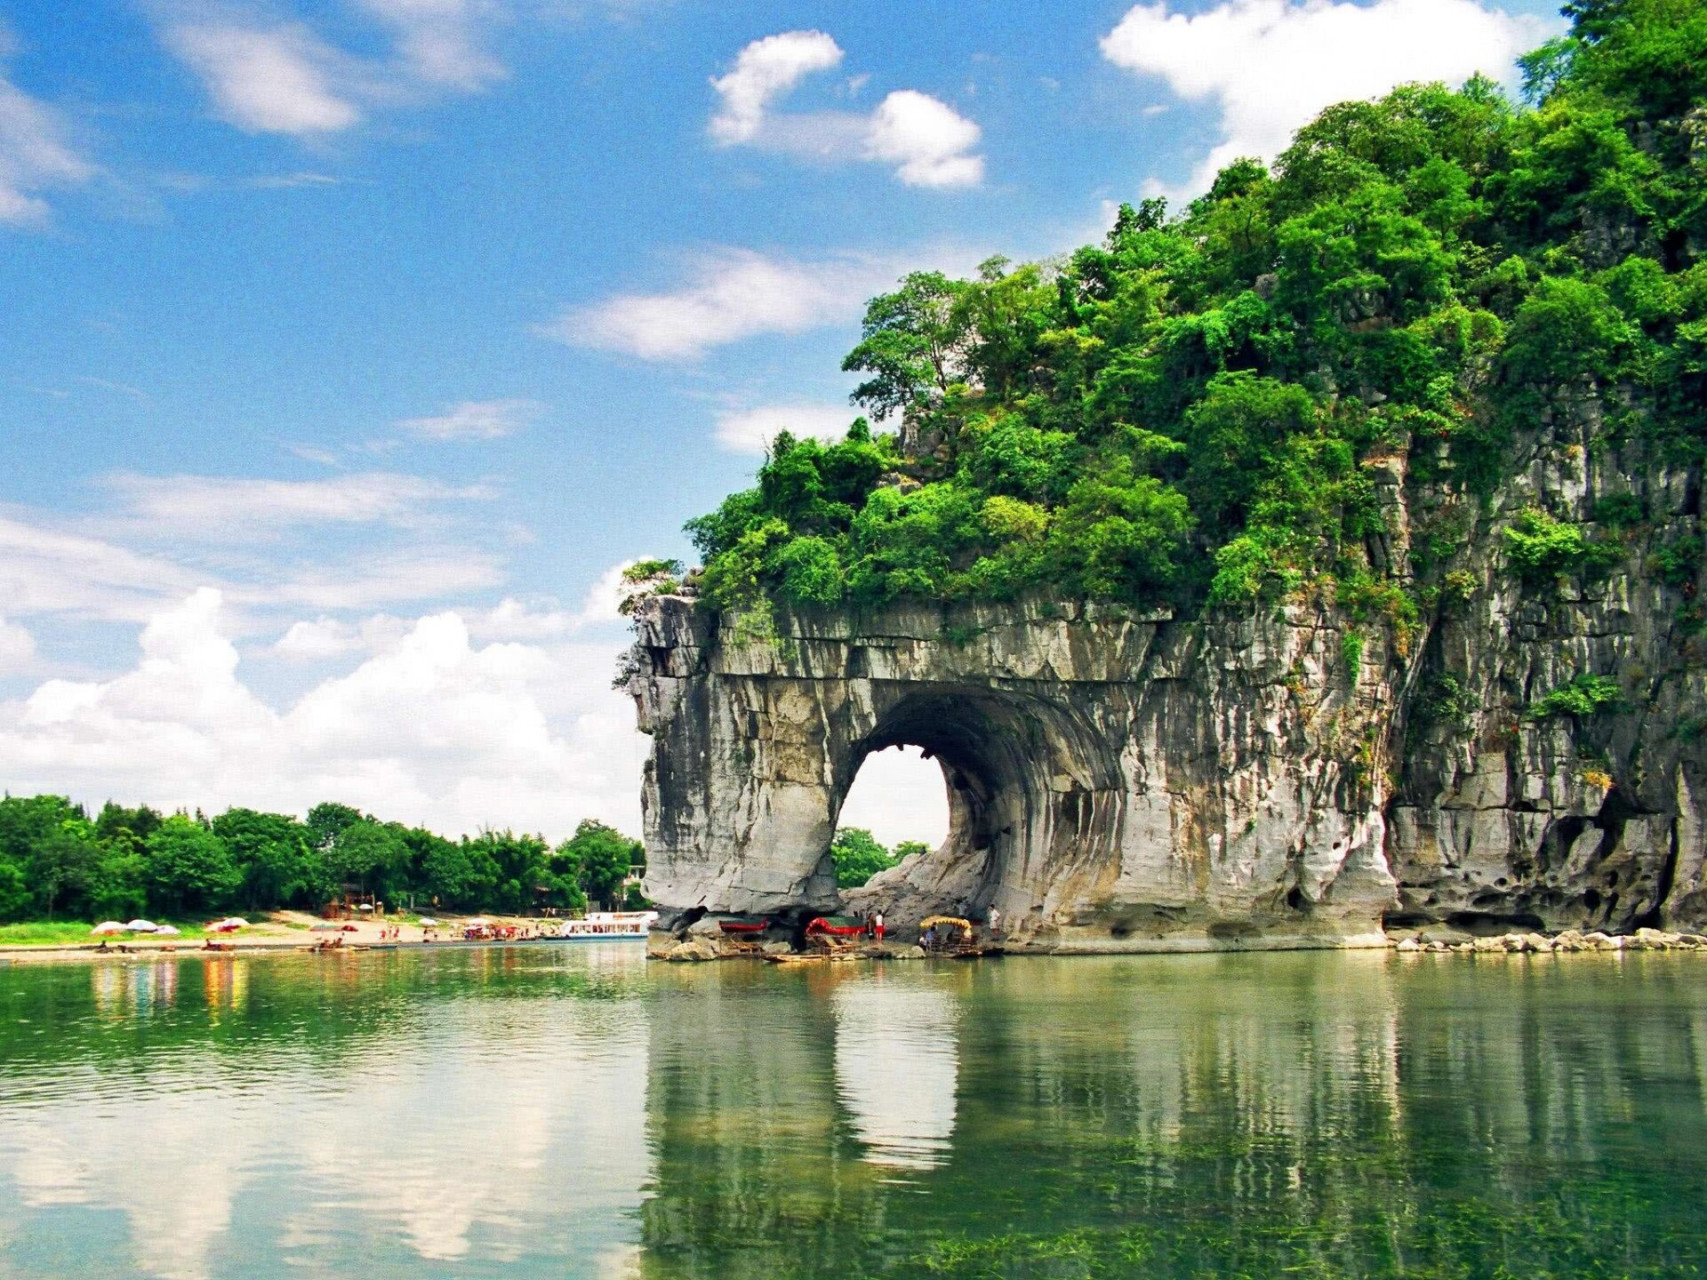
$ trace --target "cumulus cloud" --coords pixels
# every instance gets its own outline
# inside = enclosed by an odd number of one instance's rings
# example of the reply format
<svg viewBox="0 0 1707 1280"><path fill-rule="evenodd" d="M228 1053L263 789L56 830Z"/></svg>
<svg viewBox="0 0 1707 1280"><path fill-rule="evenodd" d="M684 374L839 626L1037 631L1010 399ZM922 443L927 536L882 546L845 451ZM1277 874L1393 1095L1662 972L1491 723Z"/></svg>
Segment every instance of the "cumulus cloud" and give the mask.
<svg viewBox="0 0 1707 1280"><path fill-rule="evenodd" d="M440 441L494 440L513 433L537 415L543 407L536 401L512 398L483 401L464 401L448 407L442 414L400 420L395 425L398 429L415 436Z"/></svg>
<svg viewBox="0 0 1707 1280"><path fill-rule="evenodd" d="M242 804L297 812L332 796L380 814L453 832L473 832L487 825L514 826L562 836L589 815L637 830L640 765L645 752L628 699L608 687L620 637L549 647L509 642L476 643L464 618L452 611L416 619L390 644L343 675L324 680L286 708L275 710L243 683L218 590L202 588L154 616L141 633L139 662L133 669L107 681L48 680L24 699L0 705L0 770L15 791L54 790L98 802L110 795L171 806Z"/></svg>
<svg viewBox="0 0 1707 1280"><path fill-rule="evenodd" d="M1334 102L1377 96L1403 82L1443 80L1455 84L1478 72L1505 78L1516 56L1546 36L1545 24L1465 0L1377 0L1371 5L1342 0L1233 0L1192 15L1170 11L1167 0L1134 6L1099 43L1104 57L1119 67L1160 78L1182 99L1214 101L1220 111L1224 138L1194 170L1184 194L1205 190L1217 169L1239 156L1273 157L1287 145L1294 130Z"/></svg>
<svg viewBox="0 0 1707 1280"><path fill-rule="evenodd" d="M854 415L846 406L805 403L791 403L728 411L719 414L716 419L715 438L720 447L733 452L756 455L763 455L779 432L787 430L797 437L808 437L823 440L839 440L845 435Z"/></svg>
<svg viewBox="0 0 1707 1280"><path fill-rule="evenodd" d="M356 623L323 615L316 620L296 620L272 646L272 652L292 662L321 662L357 652L375 652L394 647L408 631L408 624L402 619L386 614L378 614Z"/></svg>
<svg viewBox="0 0 1707 1280"><path fill-rule="evenodd" d="M10 80L0 75L0 223L23 224L39 222L48 216L49 206L39 193L49 188L86 182L95 175L97 169L70 146L62 120L51 108L17 88ZM11 37L5 25L0 22L0 58L11 51Z"/></svg>
<svg viewBox="0 0 1707 1280"><path fill-rule="evenodd" d="M895 263L886 259L840 257L807 263L739 249L722 249L702 256L688 267L690 282L684 289L658 294L626 294L570 311L540 330L543 335L571 345L625 353L649 361L695 360L714 347L769 333L795 334L858 317L866 297L895 278Z"/></svg>
<svg viewBox="0 0 1707 1280"><path fill-rule="evenodd" d="M844 112L773 114L768 109L812 73L833 68L841 62L844 53L828 34L814 30L785 32L754 41L741 51L731 72L711 81L721 100L707 127L712 138L721 145L756 145L775 150L809 155L828 161L857 158L893 165L898 179L909 185L936 188L977 185L983 178L983 157L971 153L981 137L979 126L936 98L913 89L893 92L868 116Z"/></svg>
<svg viewBox="0 0 1707 1280"><path fill-rule="evenodd" d="M303 136L343 131L362 119L348 81L352 73L349 61L301 25L291 24L262 28L217 23L177 25L166 31L166 45L199 75L222 118L246 130Z"/></svg>
<svg viewBox="0 0 1707 1280"><path fill-rule="evenodd" d="M980 128L931 96L911 90L891 92L872 114L866 143L867 153L873 159L897 165L896 175L907 184L928 187L972 186L983 178L983 157L967 153L979 142Z"/></svg>
<svg viewBox="0 0 1707 1280"><path fill-rule="evenodd" d="M769 103L793 89L808 74L838 66L844 54L831 36L817 30L784 32L753 41L741 51L731 72L711 82L723 103L708 125L712 136L719 141L730 144L751 141L758 133Z"/></svg>

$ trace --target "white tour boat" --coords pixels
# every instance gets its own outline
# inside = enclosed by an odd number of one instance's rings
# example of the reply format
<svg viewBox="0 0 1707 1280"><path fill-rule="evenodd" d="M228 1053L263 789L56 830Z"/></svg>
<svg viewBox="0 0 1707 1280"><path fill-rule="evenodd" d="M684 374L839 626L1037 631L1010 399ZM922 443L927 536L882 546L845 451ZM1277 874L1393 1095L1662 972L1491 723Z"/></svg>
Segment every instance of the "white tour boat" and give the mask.
<svg viewBox="0 0 1707 1280"><path fill-rule="evenodd" d="M627 912L589 912L584 918L567 920L562 923L556 936L563 939L593 941L629 940L645 940L650 927L658 918L657 911L631 911Z"/></svg>

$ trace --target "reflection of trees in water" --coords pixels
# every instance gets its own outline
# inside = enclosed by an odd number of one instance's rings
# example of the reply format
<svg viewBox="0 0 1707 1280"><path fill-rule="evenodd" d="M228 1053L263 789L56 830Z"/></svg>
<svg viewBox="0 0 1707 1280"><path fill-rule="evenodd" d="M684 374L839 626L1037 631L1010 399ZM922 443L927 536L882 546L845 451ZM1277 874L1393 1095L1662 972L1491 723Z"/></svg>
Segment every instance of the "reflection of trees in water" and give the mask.
<svg viewBox="0 0 1707 1280"><path fill-rule="evenodd" d="M790 988L774 974L696 973L653 1022L649 1129L659 1154L658 1179L643 1216L650 1276L907 1274L931 1259L949 1273L1060 1276L1285 1270L1332 1276L1494 1274L1502 1264L1528 1274L1661 1274L1704 1257L1694 1209L1707 1185L1702 1053L1707 1047L1707 998L1695 993L1696 960L1671 958L1464 961L1349 954L1097 959L954 967L952 1144L941 1168L912 1168L897 1186L870 1159L907 1122L938 1133L942 1112L933 1105L870 1107L871 1087L848 1087L846 1018L871 976L829 969ZM945 970L894 967L884 981L932 997Z"/></svg>
<svg viewBox="0 0 1707 1280"><path fill-rule="evenodd" d="M597 976L578 964L584 954L456 952L359 956L334 968L317 958L67 967L21 975L7 1007L64 1015L33 1060L0 1059L0 1191L23 1211L0 1245L0 1273L27 1272L17 1251L44 1240L91 1272L198 1278L211 1274L278 1274L290 1263L304 1274L419 1274L433 1265L463 1275L471 1258L569 1258L621 1246L649 1171L643 1131L647 1044L638 983L645 961L635 948L637 964L602 956ZM85 1233L115 1208L124 1214L129 1234L90 1245Z"/></svg>
<svg viewBox="0 0 1707 1280"><path fill-rule="evenodd" d="M479 1006L569 997L593 1002L632 1000L643 992L648 969L640 947L603 949L594 967L553 946L459 948L441 950L252 957L190 953L173 958L140 957L19 968L6 993L6 1017L0 1018L0 1078L10 1090L24 1087L34 1065L52 1072L66 1059L128 1071L170 1049L200 1064L238 1072L268 1062L257 1054L289 1054L330 1065L381 1044L426 1033L460 1002ZM52 1036L35 1034L43 1026L53 1027Z"/></svg>

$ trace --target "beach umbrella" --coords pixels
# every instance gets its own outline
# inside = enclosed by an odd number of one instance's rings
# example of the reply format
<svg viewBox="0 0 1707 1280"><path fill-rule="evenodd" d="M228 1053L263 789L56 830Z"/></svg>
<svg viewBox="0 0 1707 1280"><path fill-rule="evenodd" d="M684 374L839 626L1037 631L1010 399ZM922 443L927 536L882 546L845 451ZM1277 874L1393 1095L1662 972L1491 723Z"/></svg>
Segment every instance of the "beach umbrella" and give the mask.
<svg viewBox="0 0 1707 1280"><path fill-rule="evenodd" d="M107 921L99 924L91 930L91 934L97 936L104 936L120 934L128 931L123 923L115 921Z"/></svg>
<svg viewBox="0 0 1707 1280"><path fill-rule="evenodd" d="M466 920L465 925L472 927L484 927L493 923L487 918L477 916Z"/></svg>
<svg viewBox="0 0 1707 1280"><path fill-rule="evenodd" d="M425 917L421 917L418 922L421 927L436 927L438 923L436 919Z"/></svg>
<svg viewBox="0 0 1707 1280"><path fill-rule="evenodd" d="M207 931L214 932L227 932L242 928L247 927L249 922L241 917L227 917L206 926Z"/></svg>
<svg viewBox="0 0 1707 1280"><path fill-rule="evenodd" d="M371 912L374 908L369 904L365 903L357 904L357 910L362 911Z"/></svg>
<svg viewBox="0 0 1707 1280"><path fill-rule="evenodd" d="M152 922L138 918L129 922L124 926L127 931L151 933L157 930L158 926Z"/></svg>
<svg viewBox="0 0 1707 1280"><path fill-rule="evenodd" d="M179 929L170 925L162 925L157 927L154 931L155 936L177 936L181 933Z"/></svg>

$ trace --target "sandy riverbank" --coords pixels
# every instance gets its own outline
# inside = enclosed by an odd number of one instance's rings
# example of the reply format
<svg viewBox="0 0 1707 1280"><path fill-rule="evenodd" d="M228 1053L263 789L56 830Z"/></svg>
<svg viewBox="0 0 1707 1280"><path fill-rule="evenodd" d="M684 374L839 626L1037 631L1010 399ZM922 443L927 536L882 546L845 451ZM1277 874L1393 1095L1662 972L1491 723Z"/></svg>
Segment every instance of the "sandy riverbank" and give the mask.
<svg viewBox="0 0 1707 1280"><path fill-rule="evenodd" d="M0 944L0 962L71 961L202 955L265 955L303 951L323 941L342 940L340 950L357 950L379 946L420 947L484 945L464 942L463 935L469 916L436 916L437 925L429 931L411 921L415 917L393 917L336 922L352 928L335 931L314 930L312 926L322 921L306 912L273 912L243 930L214 938L219 950L210 952L201 938L156 938L143 934L107 939L107 950L101 950L102 939L93 937L79 943ZM479 918L496 925L516 928L518 935L513 942L538 940L527 935L538 929L555 929L557 921L481 913Z"/></svg>

